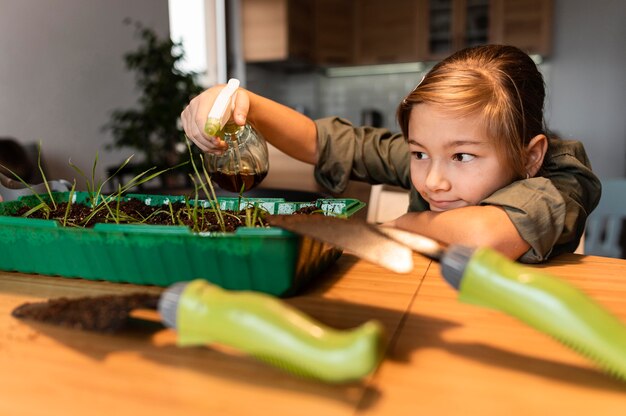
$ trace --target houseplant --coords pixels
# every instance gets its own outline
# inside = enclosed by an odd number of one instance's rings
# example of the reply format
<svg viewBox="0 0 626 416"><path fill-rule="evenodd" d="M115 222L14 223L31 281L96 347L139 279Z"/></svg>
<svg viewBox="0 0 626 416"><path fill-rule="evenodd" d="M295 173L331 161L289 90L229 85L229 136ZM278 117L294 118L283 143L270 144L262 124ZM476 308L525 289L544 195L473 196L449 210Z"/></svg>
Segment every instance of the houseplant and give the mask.
<svg viewBox="0 0 626 416"><path fill-rule="evenodd" d="M179 122L180 113L190 99L201 92L202 88L197 82L198 73L182 71L178 65L184 58L184 51L181 43L172 41L169 37L160 39L152 29L139 22L128 19L124 23L134 26L136 35L141 41L137 49L124 54L123 58L128 70L135 73L136 86L140 93L137 108L116 109L112 112L109 122L102 128L106 131L110 131L114 139L108 148L118 148L131 147L143 159L141 163L135 163L128 166L129 173L136 174L152 167L163 169L171 168L187 158L184 133Z"/></svg>

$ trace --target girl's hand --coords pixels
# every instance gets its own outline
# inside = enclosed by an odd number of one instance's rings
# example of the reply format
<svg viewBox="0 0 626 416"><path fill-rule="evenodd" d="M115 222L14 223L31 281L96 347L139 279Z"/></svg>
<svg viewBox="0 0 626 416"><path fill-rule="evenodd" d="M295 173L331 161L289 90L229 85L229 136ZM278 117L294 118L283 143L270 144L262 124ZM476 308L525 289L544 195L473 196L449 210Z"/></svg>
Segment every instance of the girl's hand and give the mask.
<svg viewBox="0 0 626 416"><path fill-rule="evenodd" d="M207 135L205 131L205 126L209 112L219 92L223 89L225 85L217 85L206 90L195 98L193 98L181 114L181 119L183 128L188 138L194 142L200 149L207 153L219 154L226 150L227 145L221 138ZM246 91L240 88L233 97L234 103L232 111L230 115L230 121L234 121L238 125L245 125L249 108L249 97Z"/></svg>

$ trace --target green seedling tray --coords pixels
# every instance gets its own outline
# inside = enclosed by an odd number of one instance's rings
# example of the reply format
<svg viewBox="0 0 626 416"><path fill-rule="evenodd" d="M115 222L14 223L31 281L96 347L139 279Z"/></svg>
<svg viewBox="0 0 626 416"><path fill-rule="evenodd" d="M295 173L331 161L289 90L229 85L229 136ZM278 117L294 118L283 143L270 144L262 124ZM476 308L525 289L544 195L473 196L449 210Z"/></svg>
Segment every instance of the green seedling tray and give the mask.
<svg viewBox="0 0 626 416"><path fill-rule="evenodd" d="M338 248L277 228L252 228L242 227L231 233L194 233L187 227L179 226L100 223L93 228L76 228L64 227L56 221L9 216L34 197L29 196L0 204L0 270L146 285L168 286L176 282L202 278L228 289L239 290L254 290L284 297L292 295L342 255ZM218 198L221 209L231 210L257 204L272 214L290 214L305 206L317 206L328 215L350 216L366 205L357 199L320 199L310 202L286 202L280 198ZM150 206L185 200L183 196L174 196L130 194L124 198L140 199ZM86 192L74 193L76 202L86 201L89 196ZM67 201L70 193L58 193L54 195L56 201ZM207 205L209 201L198 201Z"/></svg>

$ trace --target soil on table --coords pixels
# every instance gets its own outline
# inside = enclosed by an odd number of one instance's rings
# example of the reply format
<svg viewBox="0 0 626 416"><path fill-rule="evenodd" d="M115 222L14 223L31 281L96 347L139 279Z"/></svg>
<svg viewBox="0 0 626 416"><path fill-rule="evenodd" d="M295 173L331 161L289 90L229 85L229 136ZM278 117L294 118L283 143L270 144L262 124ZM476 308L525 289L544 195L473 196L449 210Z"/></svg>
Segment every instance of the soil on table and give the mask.
<svg viewBox="0 0 626 416"><path fill-rule="evenodd" d="M95 297L86 297L70 299L66 298L53 299L46 302L26 303L13 310L12 315L17 318L25 319L78 329L106 332L112 332L122 329L130 318L130 312L135 309L157 309L159 295L144 293L134 293L123 295L106 295Z"/></svg>
<svg viewBox="0 0 626 416"><path fill-rule="evenodd" d="M116 212L115 216L121 224L138 223L157 225L182 225L187 226L198 232L217 232L222 231L231 232L255 219L253 226L258 227L267 227L265 217L271 214L260 208L255 210L251 209L238 211L228 210L221 210L224 226L224 231L220 226L217 214L214 210L198 208L192 215L193 207L181 201L172 203L171 208L167 205L149 206L139 199L131 199L123 201L109 203L110 209ZM68 202L58 202L54 210L46 216L43 210L36 211L28 215L29 218L55 219L64 224L90 228L98 223L115 222L109 209L100 209L96 214L92 216L92 208L82 203L73 203L68 208ZM320 209L315 206L304 206L294 212L294 214L308 214L320 213ZM23 216L32 208L25 206L18 209L13 216Z"/></svg>

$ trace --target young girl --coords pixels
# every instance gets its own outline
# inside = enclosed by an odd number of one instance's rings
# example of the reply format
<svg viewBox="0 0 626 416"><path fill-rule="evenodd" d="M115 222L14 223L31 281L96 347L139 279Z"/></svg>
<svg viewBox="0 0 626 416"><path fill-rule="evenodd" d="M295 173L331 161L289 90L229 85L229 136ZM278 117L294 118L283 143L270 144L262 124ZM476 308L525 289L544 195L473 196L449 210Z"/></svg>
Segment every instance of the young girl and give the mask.
<svg viewBox="0 0 626 416"><path fill-rule="evenodd" d="M510 46L488 45L459 51L437 64L399 105L397 116L403 134L395 134L385 129L353 126L348 121L334 117L314 121L282 105L241 89L237 93L232 119L241 125L248 121L274 146L295 158L315 165L315 176L318 182L336 194L342 192L350 180L397 185L411 190L409 212L393 221L391 225L428 236L443 242L495 248L511 258L527 262L540 262L554 255L575 250L584 230L586 218L599 202L600 182L592 172L582 144L550 138L544 125L543 110L545 93L543 79L530 57L519 49ZM208 137L203 130L209 110L222 85L206 91L191 101L181 116L187 136L206 152L221 152L226 145L218 138Z"/></svg>

